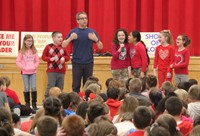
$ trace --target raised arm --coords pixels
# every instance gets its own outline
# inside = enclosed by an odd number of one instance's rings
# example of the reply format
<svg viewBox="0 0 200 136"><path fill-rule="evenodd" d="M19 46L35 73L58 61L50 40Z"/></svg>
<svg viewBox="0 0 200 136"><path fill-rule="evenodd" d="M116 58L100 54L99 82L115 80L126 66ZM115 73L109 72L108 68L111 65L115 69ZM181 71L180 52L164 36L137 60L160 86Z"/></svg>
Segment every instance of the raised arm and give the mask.
<svg viewBox="0 0 200 136"><path fill-rule="evenodd" d="M73 32L69 37L69 38L63 41L62 44L63 49L64 48L68 45L69 45L69 43L73 40L78 38L77 34Z"/></svg>

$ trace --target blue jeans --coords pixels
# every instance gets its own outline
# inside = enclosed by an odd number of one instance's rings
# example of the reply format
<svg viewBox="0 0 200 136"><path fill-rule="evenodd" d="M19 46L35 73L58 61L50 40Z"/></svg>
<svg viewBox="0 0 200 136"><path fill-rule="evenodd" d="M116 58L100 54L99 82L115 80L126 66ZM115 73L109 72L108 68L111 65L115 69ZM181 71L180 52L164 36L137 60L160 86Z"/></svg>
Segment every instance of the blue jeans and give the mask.
<svg viewBox="0 0 200 136"><path fill-rule="evenodd" d="M36 90L36 74L22 74L23 81L24 85L24 92L30 92L30 90L33 92L37 91Z"/></svg>

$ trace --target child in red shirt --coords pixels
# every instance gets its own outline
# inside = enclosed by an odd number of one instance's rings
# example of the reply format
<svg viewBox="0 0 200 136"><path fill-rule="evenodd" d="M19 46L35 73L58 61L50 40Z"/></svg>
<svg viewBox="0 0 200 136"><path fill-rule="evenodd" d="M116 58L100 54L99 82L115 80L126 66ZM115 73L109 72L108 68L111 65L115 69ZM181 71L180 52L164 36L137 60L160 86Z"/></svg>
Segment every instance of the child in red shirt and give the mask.
<svg viewBox="0 0 200 136"><path fill-rule="evenodd" d="M125 29L118 29L115 34L112 45L112 53L111 66L111 70L113 78L117 80L122 79L127 80L128 78L128 68L130 65L130 60L129 49L130 47L128 43L128 34Z"/></svg>
<svg viewBox="0 0 200 136"><path fill-rule="evenodd" d="M173 43L172 36L169 30L164 30L159 33L159 41L161 45L157 46L156 48L154 62L154 75L157 75L158 76L159 86L160 88L164 81L172 81L172 69L170 67L171 63L172 65L174 61L174 48L171 44ZM158 73L156 74L156 70L158 70Z"/></svg>
<svg viewBox="0 0 200 136"><path fill-rule="evenodd" d="M108 101L107 99L106 103L108 106L110 110L110 116L113 118L116 114L118 112L119 108L120 107L122 102L120 101L119 101L118 97L119 99L120 90L118 88L114 87L110 87L109 89L108 87L107 93Z"/></svg>
<svg viewBox="0 0 200 136"><path fill-rule="evenodd" d="M70 60L70 58L66 50L66 49L63 48L61 44L62 44L63 40L62 35L62 33L58 31L54 31L52 34L53 43L46 45L43 51L42 56L42 60L47 62L47 68L48 82L45 94L46 99L48 96L49 98L49 92L50 88L55 87L55 86L60 88L61 92L63 90L64 86L64 80L66 69L65 61L66 62Z"/></svg>
<svg viewBox="0 0 200 136"><path fill-rule="evenodd" d="M141 36L139 31L134 31L130 33L129 38L129 43L133 44L132 46L131 44L130 50L131 66L131 74L128 75L131 75L137 78L141 78L146 77L147 69L147 68L149 64L149 58L147 52L146 46L145 46L144 42L141 41ZM130 72L130 69L129 70Z"/></svg>
<svg viewBox="0 0 200 136"><path fill-rule="evenodd" d="M188 81L188 69L190 53L188 49L186 48L191 42L190 40L186 35L182 34L177 37L176 42L178 48L175 49L175 60L174 64L171 64L170 67L173 68L174 68L175 78L176 85L178 85L178 83Z"/></svg>

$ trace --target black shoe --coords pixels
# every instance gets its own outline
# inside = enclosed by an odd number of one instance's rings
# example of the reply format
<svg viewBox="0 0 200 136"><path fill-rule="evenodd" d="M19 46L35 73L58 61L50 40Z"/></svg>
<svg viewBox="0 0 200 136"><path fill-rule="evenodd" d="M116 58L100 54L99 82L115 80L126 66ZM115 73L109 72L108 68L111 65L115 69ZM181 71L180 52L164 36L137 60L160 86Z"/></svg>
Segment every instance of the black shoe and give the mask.
<svg viewBox="0 0 200 136"><path fill-rule="evenodd" d="M25 105L26 107L30 107L30 103L26 103Z"/></svg>
<svg viewBox="0 0 200 136"><path fill-rule="evenodd" d="M32 109L36 111L39 109L39 107L38 109L36 104L32 104Z"/></svg>
<svg viewBox="0 0 200 136"><path fill-rule="evenodd" d="M37 110L32 109L32 113L31 111L32 114L36 114L36 112Z"/></svg>

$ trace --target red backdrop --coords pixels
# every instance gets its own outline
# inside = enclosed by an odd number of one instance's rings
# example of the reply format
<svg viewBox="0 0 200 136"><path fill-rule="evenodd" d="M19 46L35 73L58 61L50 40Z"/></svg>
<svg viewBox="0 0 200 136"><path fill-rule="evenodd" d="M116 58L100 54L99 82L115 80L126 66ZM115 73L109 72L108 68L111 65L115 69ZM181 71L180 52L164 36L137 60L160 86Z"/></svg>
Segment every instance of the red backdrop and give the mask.
<svg viewBox="0 0 200 136"><path fill-rule="evenodd" d="M200 56L200 40L198 39L200 35L200 26L199 28L200 20L200 0L0 0L0 30L23 31L39 31L46 32L50 31L59 30L63 33L64 38L70 29L76 27L77 25L75 18L76 13L80 11L84 11L88 13L89 21L89 26L97 31L104 45L103 51L110 51L110 45L115 31L119 28L125 28L129 32L136 29L142 32L157 32L163 29L170 29L175 39L178 34L184 33L188 35L191 39L192 43L189 47L192 56Z"/></svg>

